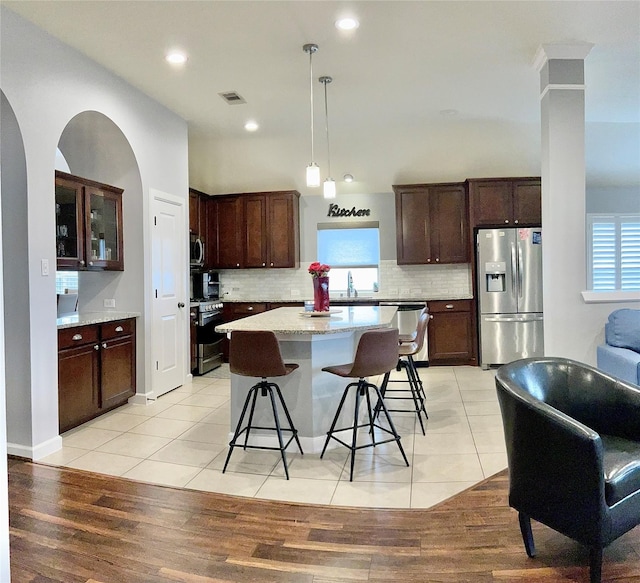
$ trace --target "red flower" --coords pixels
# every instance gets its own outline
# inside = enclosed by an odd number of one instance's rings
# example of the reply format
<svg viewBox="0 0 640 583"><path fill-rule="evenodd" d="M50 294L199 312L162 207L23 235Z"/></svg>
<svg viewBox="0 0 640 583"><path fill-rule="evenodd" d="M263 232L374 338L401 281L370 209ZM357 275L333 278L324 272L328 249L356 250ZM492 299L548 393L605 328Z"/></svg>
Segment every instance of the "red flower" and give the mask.
<svg viewBox="0 0 640 583"><path fill-rule="evenodd" d="M330 270L330 266L326 264L322 264L318 262L314 262L309 265L308 270L312 277L316 277L327 276Z"/></svg>

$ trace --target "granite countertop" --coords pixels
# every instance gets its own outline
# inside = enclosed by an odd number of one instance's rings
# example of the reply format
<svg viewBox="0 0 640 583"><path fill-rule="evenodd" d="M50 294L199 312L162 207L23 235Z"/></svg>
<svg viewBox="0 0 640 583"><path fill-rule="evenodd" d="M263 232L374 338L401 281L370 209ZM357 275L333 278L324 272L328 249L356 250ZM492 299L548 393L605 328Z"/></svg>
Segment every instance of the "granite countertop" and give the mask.
<svg viewBox="0 0 640 583"><path fill-rule="evenodd" d="M473 299L471 295L456 296L448 295L425 297L387 297L375 295L371 296L354 297L350 298L346 297L330 296L330 303L337 304L347 302L357 304L357 303L378 302L419 302L439 300L462 300ZM227 303L286 303L299 304L305 301L312 301L313 297L291 298L251 298L231 297L223 296L220 301Z"/></svg>
<svg viewBox="0 0 640 583"><path fill-rule="evenodd" d="M306 313L299 307L282 307L216 326L216 332L227 333L237 330L253 331L262 330L269 330L279 334L314 335L323 335L383 328L390 326L398 308L391 306L354 306L330 310L330 316L312 316Z"/></svg>
<svg viewBox="0 0 640 583"><path fill-rule="evenodd" d="M140 317L140 313L136 312L123 312L110 311L106 312L83 312L57 318L57 328L61 329L94 324L98 324L107 322Z"/></svg>

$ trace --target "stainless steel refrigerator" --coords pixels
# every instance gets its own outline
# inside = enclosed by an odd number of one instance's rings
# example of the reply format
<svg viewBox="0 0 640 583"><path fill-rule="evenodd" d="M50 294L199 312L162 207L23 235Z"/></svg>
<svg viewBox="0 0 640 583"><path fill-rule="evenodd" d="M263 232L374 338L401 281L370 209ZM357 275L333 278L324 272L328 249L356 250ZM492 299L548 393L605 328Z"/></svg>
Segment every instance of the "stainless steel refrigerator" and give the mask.
<svg viewBox="0 0 640 583"><path fill-rule="evenodd" d="M498 228L478 230L476 239L477 265L477 289L479 302L480 352L480 364L485 369L492 365L504 364L518 359L543 355L542 256L542 228Z"/></svg>

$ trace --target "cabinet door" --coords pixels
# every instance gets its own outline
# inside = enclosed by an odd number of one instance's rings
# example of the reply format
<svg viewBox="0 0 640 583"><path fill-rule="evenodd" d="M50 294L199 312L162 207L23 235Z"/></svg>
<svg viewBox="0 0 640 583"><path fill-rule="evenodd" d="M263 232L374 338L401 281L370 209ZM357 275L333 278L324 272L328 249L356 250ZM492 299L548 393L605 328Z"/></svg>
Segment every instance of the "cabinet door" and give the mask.
<svg viewBox="0 0 640 583"><path fill-rule="evenodd" d="M113 270L124 271L122 212L122 203L121 194L100 190L96 188L85 186L85 209L87 225L86 232L87 265L89 269Z"/></svg>
<svg viewBox="0 0 640 583"><path fill-rule="evenodd" d="M299 267L299 200L297 194L293 193L283 193L268 195L266 232L268 267L279 268Z"/></svg>
<svg viewBox="0 0 640 583"><path fill-rule="evenodd" d="M101 362L100 405L102 410L110 409L125 402L131 396L135 394L135 343L133 335L113 339L103 340L101 344Z"/></svg>
<svg viewBox="0 0 640 583"><path fill-rule="evenodd" d="M267 200L264 195L250 195L243 197L245 226L244 233L244 267L266 267L268 259L267 250Z"/></svg>
<svg viewBox="0 0 640 583"><path fill-rule="evenodd" d="M96 416L99 412L99 363L100 347L97 341L77 347L59 350L58 357L58 392L59 432L64 432Z"/></svg>
<svg viewBox="0 0 640 583"><path fill-rule="evenodd" d="M473 335L471 305L469 300L459 300L450 302L440 301L428 302L430 319L427 330L429 361L433 364L453 364L470 363L473 359Z"/></svg>
<svg viewBox="0 0 640 583"><path fill-rule="evenodd" d="M396 230L397 264L426 264L431 257L431 248L429 228L430 218L429 200L426 187L394 187L396 206Z"/></svg>
<svg viewBox="0 0 640 583"><path fill-rule="evenodd" d="M514 209L514 223L522 225L531 225L536 226L541 225L542 220L541 209L541 182L538 180L529 180L527 181L514 181L513 185Z"/></svg>
<svg viewBox="0 0 640 583"><path fill-rule="evenodd" d="M512 202L512 183L508 180L488 180L484 181L478 180L474 180L470 182L470 201L472 226L489 225L500 225L511 224L513 219Z"/></svg>
<svg viewBox="0 0 640 583"><path fill-rule="evenodd" d="M431 263L469 263L468 229L465 188L463 184L458 185L441 185L430 188L430 204L431 214L430 218L431 230Z"/></svg>
<svg viewBox="0 0 640 583"><path fill-rule="evenodd" d="M201 204L200 197L198 193L190 189L189 194L189 226L190 232L195 234L200 235L200 224Z"/></svg>
<svg viewBox="0 0 640 583"><path fill-rule="evenodd" d="M83 268L85 260L83 197L83 186L79 183L56 176L55 183L56 227L56 240L57 270L77 270Z"/></svg>
<svg viewBox="0 0 640 583"><path fill-rule="evenodd" d="M217 207L215 231L211 236L216 236L217 255L214 259L212 267L227 268L236 268L243 267L243 241L242 236L244 231L242 198L238 197L222 197L215 202Z"/></svg>

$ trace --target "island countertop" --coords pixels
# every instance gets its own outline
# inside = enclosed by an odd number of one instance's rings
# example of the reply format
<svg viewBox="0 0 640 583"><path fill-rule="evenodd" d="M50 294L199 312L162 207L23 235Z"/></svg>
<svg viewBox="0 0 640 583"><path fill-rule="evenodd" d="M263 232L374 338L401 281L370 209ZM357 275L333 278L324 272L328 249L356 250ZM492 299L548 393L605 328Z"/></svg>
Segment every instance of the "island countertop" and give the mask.
<svg viewBox="0 0 640 583"><path fill-rule="evenodd" d="M329 316L311 316L299 307L282 307L216 326L215 330L220 333L229 333L236 330L252 331L263 330L270 330L277 334L310 335L323 335L383 328L391 326L398 308L394 306L345 306L331 309Z"/></svg>

